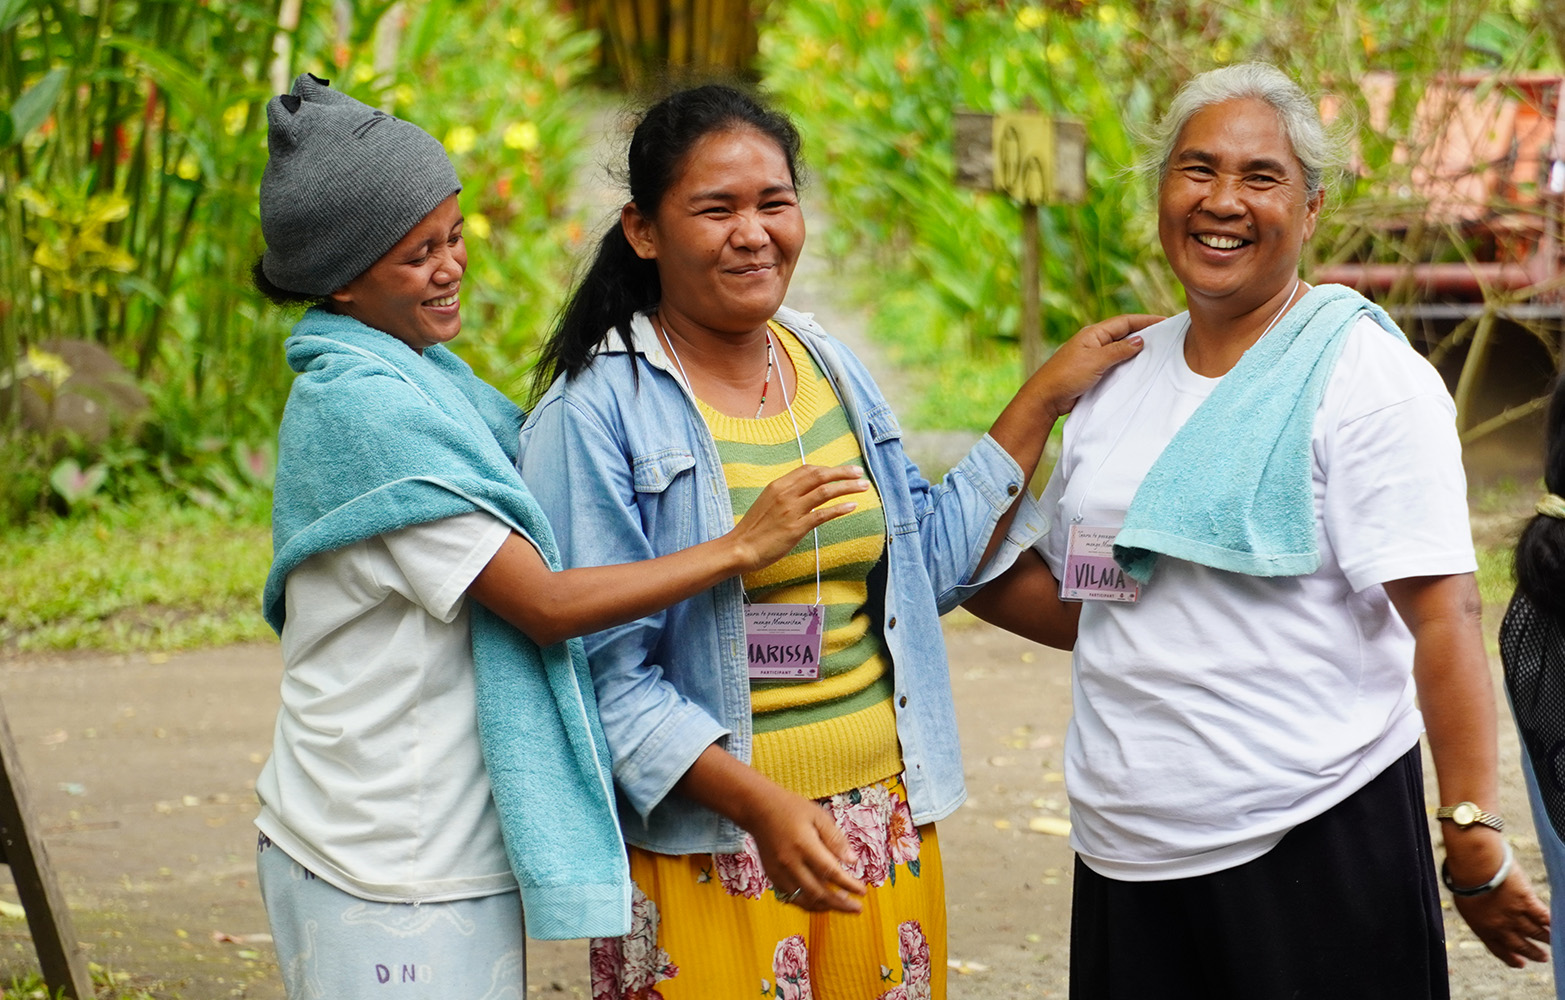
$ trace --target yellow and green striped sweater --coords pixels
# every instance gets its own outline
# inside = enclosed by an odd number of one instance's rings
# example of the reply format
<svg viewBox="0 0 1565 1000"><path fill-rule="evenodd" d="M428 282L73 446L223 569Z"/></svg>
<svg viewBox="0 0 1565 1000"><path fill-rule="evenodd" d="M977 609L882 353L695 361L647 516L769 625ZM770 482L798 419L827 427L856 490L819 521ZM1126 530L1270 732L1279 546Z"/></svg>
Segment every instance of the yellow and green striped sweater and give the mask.
<svg viewBox="0 0 1565 1000"><path fill-rule="evenodd" d="M858 509L819 528L821 601L826 610L820 676L814 681L750 681L754 729L752 765L778 783L809 798L825 797L889 777L902 771L893 706L891 664L879 626L869 613L867 579L885 550L885 518L878 492L871 490L851 497ZM793 422L785 412L756 420L729 416L699 404L716 441L737 522L767 485L800 464L796 420L809 464L828 466L865 463L842 406L810 355L789 331L773 323L772 332L793 363L798 383L792 402ZM759 603L815 603L815 538L808 536L778 563L742 578L749 600Z"/></svg>

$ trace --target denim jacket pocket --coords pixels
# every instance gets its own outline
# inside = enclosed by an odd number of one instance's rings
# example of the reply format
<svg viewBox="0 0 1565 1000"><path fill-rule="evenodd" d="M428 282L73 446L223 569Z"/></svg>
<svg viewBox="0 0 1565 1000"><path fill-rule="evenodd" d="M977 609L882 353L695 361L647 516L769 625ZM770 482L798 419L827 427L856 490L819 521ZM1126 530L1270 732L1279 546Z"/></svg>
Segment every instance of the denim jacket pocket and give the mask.
<svg viewBox="0 0 1565 1000"><path fill-rule="evenodd" d="M695 464L695 457L687 449L669 448L633 459L633 488L638 493L663 493L679 474L693 468Z"/></svg>
<svg viewBox="0 0 1565 1000"><path fill-rule="evenodd" d="M655 539L658 550L670 552L690 546L701 539L696 519L695 456L687 449L670 447L632 458L632 483L643 529L648 539Z"/></svg>

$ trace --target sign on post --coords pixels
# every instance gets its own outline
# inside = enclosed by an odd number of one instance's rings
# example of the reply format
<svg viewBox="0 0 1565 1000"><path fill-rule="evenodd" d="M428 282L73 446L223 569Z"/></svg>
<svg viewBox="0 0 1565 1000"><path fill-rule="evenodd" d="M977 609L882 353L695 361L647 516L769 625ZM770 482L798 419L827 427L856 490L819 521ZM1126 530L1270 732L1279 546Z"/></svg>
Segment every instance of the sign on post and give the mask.
<svg viewBox="0 0 1565 1000"><path fill-rule="evenodd" d="M1023 236L1021 273L1024 295L1021 341L1025 374L1030 375L1044 360L1040 297L1041 253L1037 205L1083 202L1086 196L1086 130L1080 122L1051 118L1035 111L1006 112L994 115L958 110L954 117L956 180L959 185L1004 193L1022 205Z"/></svg>

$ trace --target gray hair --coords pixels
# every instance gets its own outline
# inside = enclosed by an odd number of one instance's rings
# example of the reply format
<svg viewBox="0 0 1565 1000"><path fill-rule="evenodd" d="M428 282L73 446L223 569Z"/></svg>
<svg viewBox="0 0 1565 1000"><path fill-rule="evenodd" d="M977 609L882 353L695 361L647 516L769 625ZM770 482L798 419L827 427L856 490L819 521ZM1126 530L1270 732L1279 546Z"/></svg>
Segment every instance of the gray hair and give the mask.
<svg viewBox="0 0 1565 1000"><path fill-rule="evenodd" d="M1276 113L1293 153L1303 166L1306 198L1311 199L1324 190L1326 172L1344 161L1338 143L1329 136L1316 105L1297 83L1269 63L1247 62L1207 71L1189 80L1177 92L1164 116L1143 137L1148 148L1140 166L1162 186L1177 140L1192 116L1205 108L1234 99L1256 99L1269 105Z"/></svg>

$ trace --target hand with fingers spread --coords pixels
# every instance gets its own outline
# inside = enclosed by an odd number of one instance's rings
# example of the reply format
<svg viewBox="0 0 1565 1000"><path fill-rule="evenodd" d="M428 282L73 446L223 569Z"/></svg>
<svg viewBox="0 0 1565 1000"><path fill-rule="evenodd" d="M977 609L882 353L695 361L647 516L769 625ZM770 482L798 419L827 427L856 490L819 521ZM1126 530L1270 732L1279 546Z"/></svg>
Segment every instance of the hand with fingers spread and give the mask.
<svg viewBox="0 0 1565 1000"><path fill-rule="evenodd" d="M775 480L764 489L725 540L735 547L735 558L744 573L765 567L785 555L810 531L831 520L857 509L857 502L830 503L842 497L864 492L870 487L862 468L855 466L829 467L806 465Z"/></svg>

